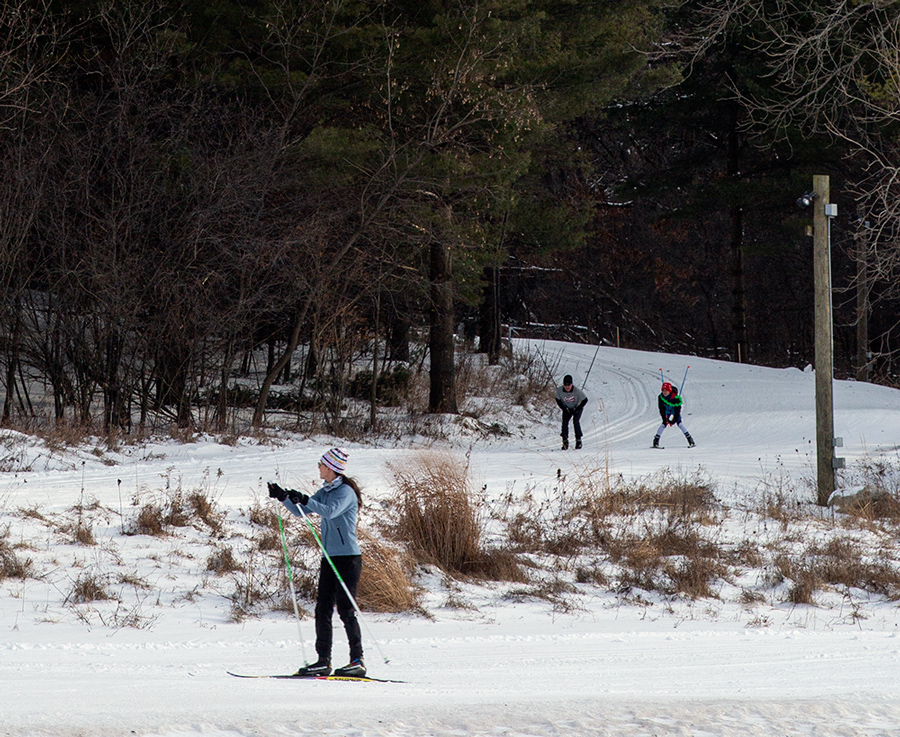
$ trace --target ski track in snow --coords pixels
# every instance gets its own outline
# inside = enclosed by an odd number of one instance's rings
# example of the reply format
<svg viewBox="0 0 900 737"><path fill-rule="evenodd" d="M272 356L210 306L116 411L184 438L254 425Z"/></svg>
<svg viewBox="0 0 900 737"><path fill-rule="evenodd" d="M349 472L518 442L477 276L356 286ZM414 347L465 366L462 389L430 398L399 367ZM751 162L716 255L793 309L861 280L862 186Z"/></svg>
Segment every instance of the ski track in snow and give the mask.
<svg viewBox="0 0 900 737"><path fill-rule="evenodd" d="M243 670L267 662L278 671L297 659L296 644L288 639L213 638L186 643L156 641L119 643L95 636L90 643L10 645L2 646L3 734L114 736L124 727L144 735L377 735L402 737L424 735L697 735L897 735L900 713L894 694L900 658L900 638L890 633L860 633L739 631L727 632L657 630L637 633L595 633L585 622L572 633L519 636L483 633L472 635L437 635L385 638L384 644L398 659L393 665L376 665L380 675L408 679L406 684L358 684L234 679L223 672L227 664ZM396 631L428 629L415 624L384 628ZM28 667L30 678L15 679L15 670ZM881 687L872 688L872 669L880 674Z"/></svg>

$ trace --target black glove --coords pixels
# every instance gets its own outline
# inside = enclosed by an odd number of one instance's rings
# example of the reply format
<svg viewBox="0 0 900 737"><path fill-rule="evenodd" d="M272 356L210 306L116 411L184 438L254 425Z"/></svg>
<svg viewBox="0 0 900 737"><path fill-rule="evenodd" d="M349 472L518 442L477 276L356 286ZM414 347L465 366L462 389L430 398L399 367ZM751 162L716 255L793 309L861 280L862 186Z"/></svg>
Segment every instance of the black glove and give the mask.
<svg viewBox="0 0 900 737"><path fill-rule="evenodd" d="M306 505L309 500L309 496L301 492L293 490L287 490L286 493L287 497L295 504Z"/></svg>
<svg viewBox="0 0 900 737"><path fill-rule="evenodd" d="M276 499L283 502L287 497L288 495L286 491L276 483L268 482L267 484L269 497Z"/></svg>

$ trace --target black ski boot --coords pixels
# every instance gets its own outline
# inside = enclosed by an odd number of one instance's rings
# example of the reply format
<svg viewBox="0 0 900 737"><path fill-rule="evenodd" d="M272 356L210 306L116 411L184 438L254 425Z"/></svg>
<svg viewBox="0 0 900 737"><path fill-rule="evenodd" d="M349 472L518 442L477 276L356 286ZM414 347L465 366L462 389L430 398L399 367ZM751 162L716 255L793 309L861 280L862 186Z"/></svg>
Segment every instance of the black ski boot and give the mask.
<svg viewBox="0 0 900 737"><path fill-rule="evenodd" d="M576 438L575 449L582 449L582 439L580 438Z"/></svg>
<svg viewBox="0 0 900 737"><path fill-rule="evenodd" d="M685 436L687 440L689 447L692 448L696 446L695 442L689 433L686 433Z"/></svg>
<svg viewBox="0 0 900 737"><path fill-rule="evenodd" d="M356 658L347 665L343 667L339 668L334 671L334 675L340 677L350 677L361 678L366 676L366 669L362 658Z"/></svg>
<svg viewBox="0 0 900 737"><path fill-rule="evenodd" d="M563 437L562 440L562 445L561 449L563 450L567 450L569 446L568 439L569 438Z"/></svg>
<svg viewBox="0 0 900 737"><path fill-rule="evenodd" d="M295 675L299 677L319 677L331 675L331 666L329 661L320 658L317 662L300 668Z"/></svg>
<svg viewBox="0 0 900 737"><path fill-rule="evenodd" d="M652 448L657 448L661 447L659 445L660 437L659 435L655 435L653 441Z"/></svg>

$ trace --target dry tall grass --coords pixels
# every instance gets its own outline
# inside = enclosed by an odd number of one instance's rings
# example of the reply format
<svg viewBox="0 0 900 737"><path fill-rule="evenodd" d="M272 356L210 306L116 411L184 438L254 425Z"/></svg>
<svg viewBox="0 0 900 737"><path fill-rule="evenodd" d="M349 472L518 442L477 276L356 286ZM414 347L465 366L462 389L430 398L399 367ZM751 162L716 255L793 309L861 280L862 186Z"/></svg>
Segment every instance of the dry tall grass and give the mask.
<svg viewBox="0 0 900 737"><path fill-rule="evenodd" d="M448 453L423 452L409 455L404 466L393 465L394 485L397 491L398 517L394 531L397 537L408 544L411 552L419 561L437 565L446 570L464 574L480 556L482 524L477 506L473 501L468 478L468 464Z"/></svg>
<svg viewBox="0 0 900 737"><path fill-rule="evenodd" d="M894 560L884 552L878 551L874 554L865 550L857 541L841 538L835 538L824 544L810 544L796 554L782 552L775 556L775 567L780 577L788 586L787 600L794 604L812 605L816 603L816 594L829 589L844 591L855 589L868 591L879 594L892 601L900 600L900 573Z"/></svg>
<svg viewBox="0 0 900 737"><path fill-rule="evenodd" d="M625 482L602 471L585 469L572 483L561 475L551 497L538 504L531 493L526 496L525 509L518 508L508 521L511 541L519 552L553 556L556 568L574 566L577 581L613 586L621 592L636 588L668 595L678 594L692 598L715 596L714 582L727 575L728 568L718 547L706 531L716 520L716 502L712 483L698 474L691 476L676 475L667 470L643 480ZM580 561L586 556L598 553L604 553L611 567L592 561L590 565Z"/></svg>
<svg viewBox="0 0 900 737"><path fill-rule="evenodd" d="M422 612L421 602L422 590L413 583L413 562L401 552L361 530L359 537L363 558L363 571L357 594L358 604L364 611L387 613Z"/></svg>
<svg viewBox="0 0 900 737"><path fill-rule="evenodd" d="M171 528L206 525L213 533L221 533L225 515L217 506L208 489L200 488L185 492L179 487L169 488L160 493L155 494L153 500L142 504L140 509L129 529L129 534L140 534L152 536L162 536L168 534Z"/></svg>
<svg viewBox="0 0 900 737"><path fill-rule="evenodd" d="M468 461L448 453L428 451L408 455L404 463L390 466L396 491L396 521L392 530L395 537L405 542L417 562L437 565L448 573L501 580L523 581L524 577L513 553L502 549L488 549L483 545L485 515L470 487Z"/></svg>
<svg viewBox="0 0 900 737"><path fill-rule="evenodd" d="M21 557L11 545L8 541L9 529L4 529L0 531L0 583L8 578L25 579L35 574L33 559Z"/></svg>

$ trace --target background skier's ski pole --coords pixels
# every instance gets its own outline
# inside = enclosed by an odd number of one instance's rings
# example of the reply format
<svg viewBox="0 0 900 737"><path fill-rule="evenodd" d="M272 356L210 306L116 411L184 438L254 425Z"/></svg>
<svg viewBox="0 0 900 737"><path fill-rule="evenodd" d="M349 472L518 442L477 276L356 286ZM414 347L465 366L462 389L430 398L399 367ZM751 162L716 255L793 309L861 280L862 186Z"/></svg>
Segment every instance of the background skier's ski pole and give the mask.
<svg viewBox="0 0 900 737"><path fill-rule="evenodd" d="M297 602L292 569L290 562L282 518L279 510L278 515L279 526L290 589L292 603L297 621L298 633L301 645L301 652L304 663L308 664L305 652L305 646L301 628L300 617Z"/></svg>
<svg viewBox="0 0 900 737"><path fill-rule="evenodd" d="M555 380L554 376L547 363L540 349L536 349L536 352L545 368L548 374L550 381L551 385L555 385Z"/></svg>
<svg viewBox="0 0 900 737"><path fill-rule="evenodd" d="M586 385L587 380L599 351L601 344L599 341L598 345L588 370L586 373L582 386L582 389L584 389Z"/></svg>
<svg viewBox="0 0 900 737"><path fill-rule="evenodd" d="M683 395L684 391L684 387L686 380L686 378L687 374L690 367L689 364L686 368L681 385L680 390L680 394Z"/></svg>
<svg viewBox="0 0 900 737"><path fill-rule="evenodd" d="M365 619L363 619L361 611L354 597L353 597L331 558L325 549L321 540L304 509L300 504L296 504L302 515L304 520L314 537L325 558L329 564L346 595L357 613L358 618L366 628L366 632L378 651L385 663L390 663L389 659L385 656L378 642L372 634Z"/></svg>

